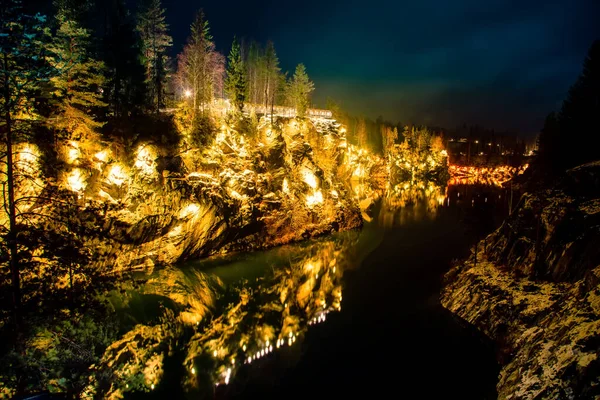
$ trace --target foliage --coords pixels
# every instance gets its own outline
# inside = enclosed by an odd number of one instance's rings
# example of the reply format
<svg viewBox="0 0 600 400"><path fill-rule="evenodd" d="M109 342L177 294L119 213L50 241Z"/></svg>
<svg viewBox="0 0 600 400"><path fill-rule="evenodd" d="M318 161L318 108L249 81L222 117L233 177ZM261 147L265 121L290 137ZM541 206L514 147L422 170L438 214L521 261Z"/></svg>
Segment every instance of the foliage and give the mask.
<svg viewBox="0 0 600 400"><path fill-rule="evenodd" d="M203 114L208 106L217 95L221 93L223 85L224 63L224 57L216 49L210 32L209 23L201 9L197 14L191 28L191 34L183 51L178 57L178 70L176 78L178 90L190 106L194 117L199 108Z"/></svg>
<svg viewBox="0 0 600 400"><path fill-rule="evenodd" d="M405 181L414 182L418 180L430 181L439 184L445 183L449 177L447 165L447 154L444 148L441 138L435 136L426 128L418 128L406 126L403 133L404 141L399 145L394 145L390 150L390 181Z"/></svg>
<svg viewBox="0 0 600 400"><path fill-rule="evenodd" d="M141 114L144 109L151 108L146 106L147 100L144 68L141 62L141 45L140 41L135 33L133 21L128 13L123 0L116 0L105 4L106 9L104 10L106 25L102 46L102 59L106 66L107 85L104 92L105 100L109 105L109 116L120 117Z"/></svg>
<svg viewBox="0 0 600 400"><path fill-rule="evenodd" d="M113 311L100 302L93 308L86 311L63 309L55 319L34 318L31 322L31 332L16 346L0 358L0 385L7 391L3 394L14 395L20 392L33 393L48 390L54 393L65 393L69 396L77 396L86 387L91 373L89 366L98 362L105 348L116 339L117 328L109 313Z"/></svg>
<svg viewBox="0 0 600 400"><path fill-rule="evenodd" d="M234 38L228 59L227 76L225 83L225 90L230 100L237 111L241 113L244 107L244 102L246 98L247 88L247 81L244 63L241 56L240 47L238 41Z"/></svg>
<svg viewBox="0 0 600 400"><path fill-rule="evenodd" d="M279 60L277 56L273 42L268 41L264 49L257 43L253 41L246 52L244 60L247 70L248 88L247 99L250 103L264 105L265 113L268 113L269 104L273 107L282 88L283 81L281 77L281 70L279 66Z"/></svg>
<svg viewBox="0 0 600 400"><path fill-rule="evenodd" d="M168 33L168 26L165 20L165 9L162 8L160 0L148 0L145 5L138 14L136 29L141 39L141 46L142 62L145 68L146 85L148 89L149 104L156 113L164 106L164 102L166 83L168 72L167 66L168 62L167 50L172 46L172 39Z"/></svg>
<svg viewBox="0 0 600 400"><path fill-rule="evenodd" d="M3 125L10 125L14 129L25 128L29 126L28 122L39 118L34 109L32 100L36 96L41 84L47 81L53 72L51 67L45 63L47 52L46 46L49 41L49 30L46 16L38 14L33 16L24 14L21 9L21 2L17 0L3 2L0 12L0 85L2 92L0 99L0 120Z"/></svg>
<svg viewBox="0 0 600 400"><path fill-rule="evenodd" d="M598 133L599 128L598 115L600 115L600 40L596 40L592 45L583 64L583 69L575 84L571 87L559 113L552 113L546 118L544 126L539 136L539 148L536 163L541 169L555 175L568 168L598 159L596 146L586 145L590 136Z"/></svg>
<svg viewBox="0 0 600 400"><path fill-rule="evenodd" d="M289 101L295 108L298 116L303 117L310 105L310 96L314 89L314 83L309 78L306 72L306 68L303 64L299 64L296 68L293 78L289 84L288 91Z"/></svg>
<svg viewBox="0 0 600 400"><path fill-rule="evenodd" d="M600 40L596 40L592 45L583 64L583 69L577 81L571 88L567 98L564 102L559 114L559 124L561 132L560 145L563 149L564 155L563 164L568 167L574 166L590 161L598 159L597 150L594 146L580 145L586 142L590 133L598 133L600 128L598 117L600 113Z"/></svg>
<svg viewBox="0 0 600 400"><path fill-rule="evenodd" d="M79 139L87 140L94 139L94 131L103 125L94 118L94 112L106 106L101 98L102 87L105 82L103 73L104 65L91 57L89 49L90 34L75 21L67 19L65 10L59 9L56 17L58 28L53 41L49 49L51 54L48 58L48 63L54 68L55 73L50 80L53 100L57 103L54 115L50 121L52 126L62 132L60 136L68 140Z"/></svg>

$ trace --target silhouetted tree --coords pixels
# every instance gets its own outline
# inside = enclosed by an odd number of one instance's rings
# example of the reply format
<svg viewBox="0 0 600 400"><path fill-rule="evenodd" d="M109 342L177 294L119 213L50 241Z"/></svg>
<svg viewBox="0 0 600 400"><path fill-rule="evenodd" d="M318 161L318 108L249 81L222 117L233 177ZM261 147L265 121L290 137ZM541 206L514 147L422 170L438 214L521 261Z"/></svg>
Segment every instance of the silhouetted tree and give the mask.
<svg viewBox="0 0 600 400"><path fill-rule="evenodd" d="M599 158L597 148L587 144L600 137L600 40L596 40L592 45L583 64L583 70L577 81L571 88L567 98L564 102L558 118L560 128L562 163L566 168Z"/></svg>
<svg viewBox="0 0 600 400"><path fill-rule="evenodd" d="M102 57L107 69L107 82L105 94L105 99L108 104L111 114L116 117L126 116L139 113L144 109L148 108L147 101L144 69L140 61L141 57L140 43L135 32L131 18L122 0L113 0L105 5L105 31Z"/></svg>
<svg viewBox="0 0 600 400"><path fill-rule="evenodd" d="M168 61L167 51L172 45L172 39L168 32L168 25L165 20L165 9L162 8L160 0L149 0L145 6L138 14L136 29L140 36L141 40L141 48L146 77L146 85L148 89L149 103L154 111L158 114L160 107L164 107L164 99L167 75L168 71L167 67Z"/></svg>
<svg viewBox="0 0 600 400"><path fill-rule="evenodd" d="M544 125L538 138L538 154L537 158L539 163L547 170L556 170L562 163L561 146L560 127L556 113L552 112L546 117Z"/></svg>
<svg viewBox="0 0 600 400"><path fill-rule="evenodd" d="M7 213L7 226L3 226L2 233L8 248L8 260L11 278L13 309L18 320L21 298L20 267L17 238L19 232L18 215L15 193L16 187L21 177L18 170L18 163L28 159L28 155L15 153L15 145L25 139L30 132L32 122L41 119L35 111L34 96L40 85L50 77L52 70L45 61L47 53L46 48L49 39L45 16L24 14L20 0L4 1L0 10L0 85L2 89L0 100L0 123L3 141L2 158L7 169L3 171L3 192L4 206L2 211Z"/></svg>

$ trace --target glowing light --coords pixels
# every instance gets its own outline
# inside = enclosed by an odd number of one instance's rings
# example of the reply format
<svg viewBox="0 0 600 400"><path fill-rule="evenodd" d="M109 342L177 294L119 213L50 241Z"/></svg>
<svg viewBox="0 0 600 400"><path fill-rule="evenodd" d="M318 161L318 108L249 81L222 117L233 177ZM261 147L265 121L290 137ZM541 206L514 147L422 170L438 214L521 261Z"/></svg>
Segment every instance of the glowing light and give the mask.
<svg viewBox="0 0 600 400"><path fill-rule="evenodd" d="M184 92L184 97L186 98L190 98L192 95L192 91L188 89L187 88Z"/></svg>
<svg viewBox="0 0 600 400"><path fill-rule="evenodd" d="M292 339L290 339L292 338L288 339L288 346L291 346L292 344Z"/></svg>
<svg viewBox="0 0 600 400"><path fill-rule="evenodd" d="M340 133L345 134L347 131L345 127L341 127L340 129Z"/></svg>
<svg viewBox="0 0 600 400"><path fill-rule="evenodd" d="M215 357L217 357L218 354L217 350L214 350L213 355Z"/></svg>
<svg viewBox="0 0 600 400"><path fill-rule="evenodd" d="M191 368L191 373L195 375L196 372L194 367Z"/></svg>
<svg viewBox="0 0 600 400"><path fill-rule="evenodd" d="M76 192L80 192L84 190L86 186L85 182L80 169L75 167L67 177L67 184L70 190Z"/></svg>
<svg viewBox="0 0 600 400"><path fill-rule="evenodd" d="M315 190L312 195L308 195L306 198L306 205L311 208L316 205L319 204L323 203L323 196L321 190Z"/></svg>
<svg viewBox="0 0 600 400"><path fill-rule="evenodd" d="M79 149L79 145L78 143L74 141L70 141L69 144L69 148L67 152L67 161L72 164L76 162L77 160L81 155L81 153Z"/></svg>
<svg viewBox="0 0 600 400"><path fill-rule="evenodd" d="M447 151L445 150L441 150L440 154L445 157L449 156L448 155Z"/></svg>
<svg viewBox="0 0 600 400"><path fill-rule="evenodd" d="M282 187L282 191L287 194L288 192L289 194L289 184L287 178L284 178Z"/></svg>
<svg viewBox="0 0 600 400"><path fill-rule="evenodd" d="M154 390L155 386L153 383L151 386L151 390Z"/></svg>
<svg viewBox="0 0 600 400"><path fill-rule="evenodd" d="M139 169L142 174L147 175L151 175L156 172L155 165L156 167L155 158L156 160L156 155L152 148L149 146L142 145L138 147L136 154L136 160L134 166Z"/></svg>
<svg viewBox="0 0 600 400"><path fill-rule="evenodd" d="M312 188L317 190L318 184L316 177L310 170L306 169L303 172L303 176L305 183L306 183Z"/></svg>
<svg viewBox="0 0 600 400"><path fill-rule="evenodd" d="M118 164L114 164L111 168L108 175L107 180L109 184L120 186L124 183L127 177L122 167Z"/></svg>
<svg viewBox="0 0 600 400"><path fill-rule="evenodd" d="M103 150L98 152L93 156L97 159L102 162L106 162L108 158L108 152L107 150Z"/></svg>
<svg viewBox="0 0 600 400"><path fill-rule="evenodd" d="M233 358L232 357L231 362L232 365L235 364L235 358Z"/></svg>
<svg viewBox="0 0 600 400"><path fill-rule="evenodd" d="M244 344L242 348L244 352L245 350L246 352L246 345Z"/></svg>
<svg viewBox="0 0 600 400"><path fill-rule="evenodd" d="M195 203L191 203L187 205L187 206L180 210L179 214L179 218L182 219L188 218L189 216L196 215L200 209L199 205Z"/></svg>
<svg viewBox="0 0 600 400"><path fill-rule="evenodd" d="M19 160L24 163L31 164L35 163L37 159L38 155L38 153L37 148L31 145L27 144L23 147L23 149L19 151Z"/></svg>

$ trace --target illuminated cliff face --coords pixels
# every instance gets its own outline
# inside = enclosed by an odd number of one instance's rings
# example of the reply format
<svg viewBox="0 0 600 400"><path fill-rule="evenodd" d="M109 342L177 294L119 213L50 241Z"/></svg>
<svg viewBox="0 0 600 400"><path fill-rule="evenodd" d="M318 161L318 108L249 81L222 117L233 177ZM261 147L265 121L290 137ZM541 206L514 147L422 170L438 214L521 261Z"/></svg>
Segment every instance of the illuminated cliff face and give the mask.
<svg viewBox="0 0 600 400"><path fill-rule="evenodd" d="M58 182L41 180L38 150L32 145L20 146L17 158L28 179L18 183L17 197L35 196L52 187L74 194L76 198L67 200L81 212L75 213L74 224L78 224L78 213L99 228L85 238L92 254L99 255L93 262L111 268L147 267L157 264L170 264L187 259L233 250L247 250L282 244L321 234L358 227L363 222L342 172L345 158L346 138L340 125L330 119L279 119L273 126L267 121L238 121L219 118L213 121L217 128L208 144L199 146L190 132L182 130L179 148L174 151L156 143L140 141L128 144L116 142L70 141L64 144L58 158L61 163ZM60 202L37 201L37 205L51 215Z"/></svg>
<svg viewBox="0 0 600 400"><path fill-rule="evenodd" d="M503 166L504 165L493 167L478 167L451 165L449 168L451 178L448 183L450 185L465 185L482 184L500 187L517 175L521 175L528 167L527 163L521 167Z"/></svg>
<svg viewBox="0 0 600 400"><path fill-rule="evenodd" d="M241 366L246 365L251 368L272 353L294 347L311 325L325 322L329 313L339 311L342 306L341 278L352 256L351 250L358 239L358 232L348 232L332 240L318 241L307 247L290 246L270 251L277 253L278 262L254 282L241 281L227 286L218 279L194 270L166 269L157 271L138 292L142 296L161 296L163 302L172 301L176 306L167 310L166 318L154 326L138 325L107 349L100 365L96 366L97 376L110 375L109 386L101 389L101 381L95 380L87 389L88 394L96 393L107 398L117 398L131 390L150 391L160 383L165 373L165 360L173 356L173 352L180 351L184 370L183 384L186 391L208 393L216 385L227 385Z"/></svg>

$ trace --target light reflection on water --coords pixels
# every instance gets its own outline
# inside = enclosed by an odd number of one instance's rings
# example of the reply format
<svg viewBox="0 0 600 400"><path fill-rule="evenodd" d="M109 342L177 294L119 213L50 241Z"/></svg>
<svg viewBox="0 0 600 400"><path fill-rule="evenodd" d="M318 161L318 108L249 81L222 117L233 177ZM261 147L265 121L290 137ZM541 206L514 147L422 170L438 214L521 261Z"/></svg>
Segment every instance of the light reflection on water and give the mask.
<svg viewBox="0 0 600 400"><path fill-rule="evenodd" d="M105 389L95 391L106 397L130 391L160 391L177 384L183 392L211 393L216 386L229 384L242 366L250 368L279 351L293 351L310 326L326 322L330 313L340 311L343 303L342 277L345 271L359 266L363 258L379 245L386 230L406 223L434 218L440 207L448 207L450 200L447 188L428 183L399 184L380 191L356 182L353 189L367 223L362 231L343 232L327 237L259 252L238 254L191 262L178 268L164 268L144 278L144 284L127 296L137 299L137 308L148 309L151 302L162 304L157 312L164 314L159 318L148 318L148 313L139 313L125 295L117 309L138 323L118 342L109 347L98 370L110 372L110 382ZM176 360L180 367L172 370L164 367L169 359Z"/></svg>

